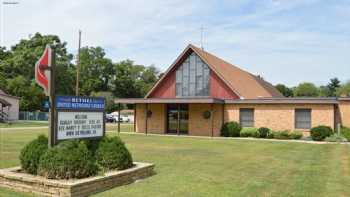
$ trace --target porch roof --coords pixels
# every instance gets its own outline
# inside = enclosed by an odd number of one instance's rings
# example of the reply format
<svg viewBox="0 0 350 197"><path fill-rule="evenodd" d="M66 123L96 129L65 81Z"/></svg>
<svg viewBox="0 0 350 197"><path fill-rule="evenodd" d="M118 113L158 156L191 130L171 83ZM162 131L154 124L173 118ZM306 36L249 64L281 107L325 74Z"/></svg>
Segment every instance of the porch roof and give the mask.
<svg viewBox="0 0 350 197"><path fill-rule="evenodd" d="M338 104L338 102L337 98L333 97L329 98L310 98L307 97L303 98L269 98L249 99L243 99L229 100L225 100L225 103L240 104Z"/></svg>
<svg viewBox="0 0 350 197"><path fill-rule="evenodd" d="M4 107L11 106L11 104L5 100L1 98L0 99L0 104Z"/></svg>
<svg viewBox="0 0 350 197"><path fill-rule="evenodd" d="M220 99L212 98L123 98L119 99L115 99L114 102L117 103L130 104L149 103L224 103L224 100Z"/></svg>
<svg viewBox="0 0 350 197"><path fill-rule="evenodd" d="M115 103L131 104L154 103L212 103L225 104L223 103L230 104L338 104L339 99L335 98L270 98L248 99L231 99L205 98L200 98L127 98L115 99ZM346 99L340 99L342 100L348 100Z"/></svg>

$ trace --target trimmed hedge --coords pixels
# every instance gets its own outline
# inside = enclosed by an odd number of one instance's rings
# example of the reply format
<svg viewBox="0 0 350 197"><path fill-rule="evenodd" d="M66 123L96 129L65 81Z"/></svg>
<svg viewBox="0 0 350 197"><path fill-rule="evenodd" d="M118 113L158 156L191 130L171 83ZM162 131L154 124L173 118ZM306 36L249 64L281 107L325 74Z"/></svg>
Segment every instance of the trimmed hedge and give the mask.
<svg viewBox="0 0 350 197"><path fill-rule="evenodd" d="M350 142L350 128L346 127L342 127L341 130L341 132L342 136L346 138L348 142L349 140Z"/></svg>
<svg viewBox="0 0 350 197"><path fill-rule="evenodd" d="M285 131L273 132L274 139L301 139L303 136L302 132L296 131L295 131L283 130Z"/></svg>
<svg viewBox="0 0 350 197"><path fill-rule="evenodd" d="M321 141L325 139L327 137L331 136L333 133L333 131L331 127L327 126L324 126L323 125L315 127L310 130L310 134L313 140L317 141Z"/></svg>
<svg viewBox="0 0 350 197"><path fill-rule="evenodd" d="M240 132L242 129L242 128L239 124L239 123L232 121L233 122L228 122L223 125L221 129L221 136L228 137L238 137L240 136Z"/></svg>
<svg viewBox="0 0 350 197"><path fill-rule="evenodd" d="M241 138L242 137L257 137L259 136L258 129L253 127L243 127L240 133Z"/></svg>
<svg viewBox="0 0 350 197"><path fill-rule="evenodd" d="M132 161L132 157L130 153L123 142L121 141L119 137L114 137L110 138L105 137L101 141L97 150L96 151L96 158L97 162L103 169L108 170L116 169L121 170L131 167L132 167L133 163Z"/></svg>
<svg viewBox="0 0 350 197"><path fill-rule="evenodd" d="M341 135L335 134L334 134L330 136L325 138L325 141L330 142L347 142L348 140Z"/></svg>
<svg viewBox="0 0 350 197"><path fill-rule="evenodd" d="M265 127L260 127L258 130L259 137L261 138L265 138L269 135L270 131L270 129Z"/></svg>
<svg viewBox="0 0 350 197"><path fill-rule="evenodd" d="M69 141L64 141L54 147L49 149L40 159L38 171L38 174L47 178L52 179L60 179L81 178L90 177L88 176L96 175L98 171L98 168L94 159L91 153L88 149L85 143L81 142L77 140L67 140Z"/></svg>
<svg viewBox="0 0 350 197"><path fill-rule="evenodd" d="M30 142L22 149L19 157L22 169L31 174L37 174L39 163L41 156L47 151L48 147L48 140L46 136L43 135L39 135L37 139L33 140Z"/></svg>

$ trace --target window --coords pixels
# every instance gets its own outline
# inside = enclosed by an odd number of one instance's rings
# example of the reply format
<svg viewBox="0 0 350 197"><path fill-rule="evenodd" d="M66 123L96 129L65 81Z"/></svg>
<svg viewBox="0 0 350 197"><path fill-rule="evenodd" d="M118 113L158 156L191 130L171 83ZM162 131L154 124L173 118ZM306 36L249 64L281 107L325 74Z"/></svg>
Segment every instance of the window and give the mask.
<svg viewBox="0 0 350 197"><path fill-rule="evenodd" d="M298 129L310 129L311 127L311 109L295 109L295 128Z"/></svg>
<svg viewBox="0 0 350 197"><path fill-rule="evenodd" d="M176 97L182 97L205 96L209 96L209 85L210 71L208 65L203 62L200 57L193 53L179 66L176 72Z"/></svg>
<svg viewBox="0 0 350 197"><path fill-rule="evenodd" d="M240 125L243 127L254 127L254 109L251 109L243 108L241 109L240 110Z"/></svg>

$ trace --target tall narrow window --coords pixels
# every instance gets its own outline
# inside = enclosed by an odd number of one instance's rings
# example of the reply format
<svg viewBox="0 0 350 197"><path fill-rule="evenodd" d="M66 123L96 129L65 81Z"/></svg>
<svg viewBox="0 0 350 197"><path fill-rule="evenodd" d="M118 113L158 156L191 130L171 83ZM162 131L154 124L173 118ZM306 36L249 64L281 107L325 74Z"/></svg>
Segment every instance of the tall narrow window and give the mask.
<svg viewBox="0 0 350 197"><path fill-rule="evenodd" d="M254 127L254 109L246 108L241 108L240 111L240 125L243 127Z"/></svg>
<svg viewBox="0 0 350 197"><path fill-rule="evenodd" d="M295 109L295 128L298 129L310 129L311 127L311 109Z"/></svg>
<svg viewBox="0 0 350 197"><path fill-rule="evenodd" d="M207 64L205 64L199 56L194 53L192 53L178 68L176 72L176 97L182 97L205 96L209 96L209 86L210 70Z"/></svg>

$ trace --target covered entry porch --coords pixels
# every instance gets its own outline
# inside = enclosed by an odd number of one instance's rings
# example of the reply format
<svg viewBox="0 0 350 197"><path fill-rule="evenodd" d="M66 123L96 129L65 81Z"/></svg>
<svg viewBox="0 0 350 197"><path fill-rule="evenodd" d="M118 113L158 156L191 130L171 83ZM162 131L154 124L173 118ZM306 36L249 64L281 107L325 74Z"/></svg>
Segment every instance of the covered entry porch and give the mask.
<svg viewBox="0 0 350 197"><path fill-rule="evenodd" d="M148 99L116 99L114 103L121 104L134 104L134 114L135 118L134 125L134 131L136 132L148 134L160 134L183 135L206 136L220 136L220 130L224 120L224 101L220 99L208 98L174 98L170 99L164 98L152 98Z"/></svg>

